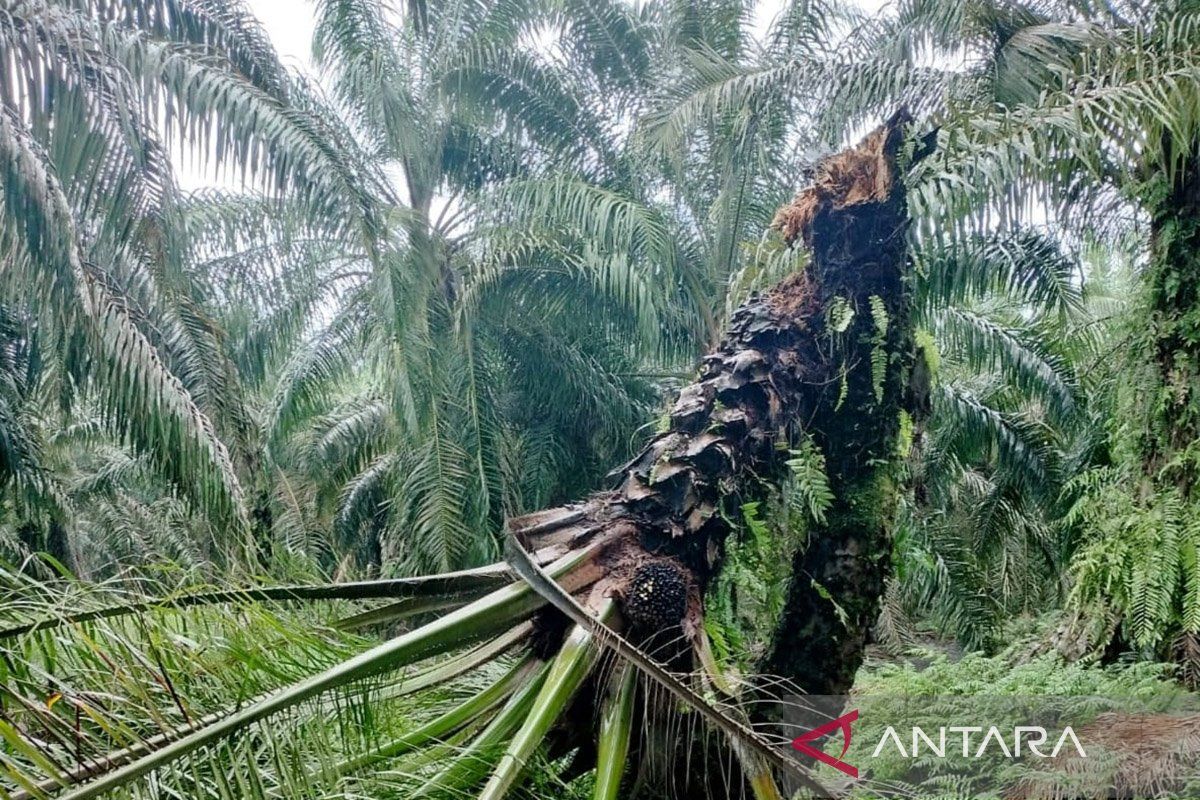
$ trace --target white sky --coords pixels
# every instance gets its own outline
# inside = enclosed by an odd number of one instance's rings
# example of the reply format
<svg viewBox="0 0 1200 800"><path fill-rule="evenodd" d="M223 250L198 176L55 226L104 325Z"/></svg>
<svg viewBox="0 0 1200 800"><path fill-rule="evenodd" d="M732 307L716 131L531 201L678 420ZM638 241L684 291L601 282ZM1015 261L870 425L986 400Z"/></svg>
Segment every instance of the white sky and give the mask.
<svg viewBox="0 0 1200 800"><path fill-rule="evenodd" d="M314 24L314 4L309 0L248 0L249 7L262 24L276 49L285 63L311 72L311 41Z"/></svg>

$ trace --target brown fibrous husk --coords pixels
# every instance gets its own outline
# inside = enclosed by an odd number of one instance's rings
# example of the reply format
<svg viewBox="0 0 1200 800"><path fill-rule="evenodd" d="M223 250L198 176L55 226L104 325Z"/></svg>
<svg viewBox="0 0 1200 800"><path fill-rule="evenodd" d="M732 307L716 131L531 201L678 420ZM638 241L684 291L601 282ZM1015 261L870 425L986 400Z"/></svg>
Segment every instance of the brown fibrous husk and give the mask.
<svg viewBox="0 0 1200 800"><path fill-rule="evenodd" d="M790 245L799 237L807 244L811 244L812 222L821 208L829 207L838 209L869 202L878 202L888 199L895 177L888 151L888 139L893 130L887 126L878 129L864 139L859 145L823 159L817 166L812 184L797 194L793 201L779 210L773 219L772 226L781 232L785 241Z"/></svg>

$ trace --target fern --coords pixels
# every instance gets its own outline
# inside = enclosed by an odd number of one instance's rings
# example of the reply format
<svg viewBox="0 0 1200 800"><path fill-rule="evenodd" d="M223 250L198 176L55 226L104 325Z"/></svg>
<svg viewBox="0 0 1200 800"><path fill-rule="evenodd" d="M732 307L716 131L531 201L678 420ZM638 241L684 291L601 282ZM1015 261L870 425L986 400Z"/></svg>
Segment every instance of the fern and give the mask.
<svg viewBox="0 0 1200 800"><path fill-rule="evenodd" d="M834 496L829 484L825 469L825 459L819 448L810 438L805 438L798 448L789 451L789 457L785 462L790 471L791 480L787 483L785 491L788 503L792 510L802 518L810 518L820 524L825 523L825 512L833 502Z"/></svg>
<svg viewBox="0 0 1200 800"><path fill-rule="evenodd" d="M826 325L829 331L835 334L845 333L849 328L856 313L855 308L845 297L837 296L832 299L826 312Z"/></svg>
<svg viewBox="0 0 1200 800"><path fill-rule="evenodd" d="M794 556L807 542L807 512L797 515L791 510L792 502L783 495L775 495L765 502L754 501L741 504L736 534L727 540L724 567L705 593L705 625L720 661L744 673L751 673L765 654L784 609L792 577L791 570Z"/></svg>
<svg viewBox="0 0 1200 800"><path fill-rule="evenodd" d="M870 295L869 301L872 318L874 325L874 334L872 338L871 363L872 384L876 402L882 403L884 382L888 363L888 355L886 347L889 316L883 299L876 295Z"/></svg>
<svg viewBox="0 0 1200 800"><path fill-rule="evenodd" d="M1088 532L1071 567L1076 582L1070 600L1077 609L1100 600L1114 604L1125 616L1125 626L1132 640L1142 647L1154 649L1163 646L1177 632L1200 633L1200 612L1196 609L1200 592L1200 575L1196 563L1200 529L1195 520L1200 512L1200 503L1186 501L1177 491L1167 490L1141 498L1133 496L1122 473L1109 469L1082 474L1069 488L1078 495L1064 516L1064 525Z"/></svg>

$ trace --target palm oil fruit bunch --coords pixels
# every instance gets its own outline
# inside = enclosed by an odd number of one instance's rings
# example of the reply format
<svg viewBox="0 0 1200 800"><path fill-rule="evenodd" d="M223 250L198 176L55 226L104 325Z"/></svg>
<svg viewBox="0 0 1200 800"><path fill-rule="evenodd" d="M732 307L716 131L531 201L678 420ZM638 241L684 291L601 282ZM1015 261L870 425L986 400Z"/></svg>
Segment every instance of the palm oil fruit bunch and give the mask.
<svg viewBox="0 0 1200 800"><path fill-rule="evenodd" d="M634 572L623 598L624 617L635 630L648 633L679 626L686 612L688 599L688 579L683 569L671 561L657 560L640 565Z"/></svg>

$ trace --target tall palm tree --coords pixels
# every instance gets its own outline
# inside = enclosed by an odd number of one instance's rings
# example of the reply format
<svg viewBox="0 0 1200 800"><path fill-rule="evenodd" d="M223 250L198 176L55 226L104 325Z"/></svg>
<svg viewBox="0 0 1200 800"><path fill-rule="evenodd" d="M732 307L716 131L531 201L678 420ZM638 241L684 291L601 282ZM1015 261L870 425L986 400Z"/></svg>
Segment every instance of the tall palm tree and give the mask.
<svg viewBox="0 0 1200 800"><path fill-rule="evenodd" d="M266 397L263 423L273 481L273 517L279 540L301 541L305 531L327 525L335 531L335 551L357 550L359 564L399 575L478 563L497 556L495 531L505 516L583 493L630 447L633 431L647 420L656 391L642 372L662 371L657 333L667 294L629 253L604 249L582 232L555 228L539 217L516 214L495 196L497 190L557 171L602 195L620 173L620 140L606 114L637 83L645 44L637 17L621 4L580 6L522 2L413 4L395 11L386 3L324 2L318 6L315 51L336 98L373 162L395 177L396 186L382 196L396 230L377 255L359 246L329 258L332 245L292 252L286 279L266 302L285 327L323 291L322 321L295 341L270 345L288 356L257 380ZM244 240L223 243L222 264L275 257L246 247ZM615 48L628 69L594 70L593 62L611 63L605 48ZM544 30L554 44L553 55L536 42Z"/></svg>
<svg viewBox="0 0 1200 800"><path fill-rule="evenodd" d="M230 60L230 81L241 68L279 96L265 98L295 117L297 143L264 112L264 131L246 131L243 142L219 127L204 136L202 108L176 125L173 105L162 133L168 144L233 151L274 193L271 200L206 193L184 200L170 186L170 260L147 290L158 327L176 350L194 341L204 348L162 358L179 376L224 463L223 478L237 493L235 526L201 503L199 517L170 505L153 527L223 542L236 529L251 530L259 555L316 554L327 569L353 551L349 564L403 573L475 562L496 556L494 530L505 515L579 494L595 485L606 465L627 454L633 430L648 419L655 391L643 373L669 371L680 348L657 335L671 295L642 259L525 214L516 219L490 193L496 184L530 177L552 165L601 197L619 169L616 138L605 119L638 87L645 43L637 18L619 4L609 9L510 4L485 19L466 2L393 17L385 6L321 6L317 51L355 134L336 128L338 116L312 117L313 94L282 72L256 26L236 7L162 7L113 22L160 37L163 48L194 48L207 69ZM128 526L89 513L72 528L87 531L85 568L125 563ZM244 67L222 51L221 24L246 38L237 45L263 62ZM529 42L541 25L561 31L558 61L549 61ZM180 492L203 491L182 459L169 460ZM627 70L596 68L618 44ZM563 126L587 127L592 145L581 150ZM155 491L137 500L135 514L151 520ZM398 189L375 177L377 168L398 172ZM254 111L250 101L216 111Z"/></svg>
<svg viewBox="0 0 1200 800"><path fill-rule="evenodd" d="M928 619L972 648L995 646L1002 623L1014 615L1058 607L1070 591L1069 566L1076 544L1073 531L1063 526L1064 494L1080 471L1107 458L1104 425L1113 408L1107 399L1118 375L1106 368L1117 339L1115 323L1125 311L1129 295L1124 273L1093 243L1081 253L1085 267L1077 308L1067 315L993 294L933 311L933 338L942 345L933 371L940 385L929 423L916 442L908 464L910 492L905 498L897 536L898 577L891 586L879 632L887 643L902 648L911 641L911 619ZM1071 273L1073 259L1045 240L1044 263L1060 263ZM978 429L980 422L996 426Z"/></svg>
<svg viewBox="0 0 1200 800"><path fill-rule="evenodd" d="M236 4L155 2L130 4L7 1L0 11L0 54L8 65L2 83L3 277L0 298L7 320L18 324L6 337L11 351L32 359L21 393L43 414L86 403L109 432L150 462L172 489L214 520L223 551L245 545L251 529L232 431L240 415L224 382L228 377L219 332L197 307L194 281L181 251L179 194L167 156L172 147L186 147L208 164L218 155L226 168L276 193L286 192L315 215L337 209L341 226L372 239L380 224L371 207L372 175L302 86L284 72L257 24ZM51 491L52 478L35 475L28 455L9 462L0 481ZM49 522L29 514L17 524L48 531L67 524L63 503L49 503ZM31 441L28 426L13 426L13 441Z"/></svg>
<svg viewBox="0 0 1200 800"><path fill-rule="evenodd" d="M909 239L917 266L914 290L917 325L928 333L924 350L939 364L930 401L932 416L914 430L912 474L905 481L920 497L905 538L915 549L899 551L908 575L926 588L907 597L926 610L934 595L947 600L944 610L964 624L953 626L979 644L1001 606L974 606L969 614L954 613L955 597L992 597L994 584L968 568L958 539L925 528L926 523L949 518L948 497L975 495L968 505L975 513L991 507L993 516L970 524L971 530L992 531L995 547L970 548L972 553L993 552L1007 604L1026 602L1031 596L1012 584L1012 567L1031 551L1046 553L1050 523L1039 511L1069 476L1058 468L1083 425L1085 392L1074 373L1073 357L1060 351L1046 332L1088 324L1080 297L1078 244L993 200L1002 192L974 193L939 180L937 169L923 167L912 179L914 223ZM898 104L907 103L934 127L949 128L952 111L996 92L1014 103L1030 53L1046 36L1061 45L1055 56L1066 60L1077 54L1087 28L1039 29L1040 16L984 4L899 3L894 14L875 17L832 3L797 3L787 7L772 27L763 46L732 59L708 47L689 54L692 71L672 87L642 123L646 142L667 153L708 153L694 142L716 141L717 164L769 166L733 173L751 198L771 195L775 162L802 169L813 160L812 152L849 135ZM760 246L757 258L742 259L716 273L727 275L735 291L785 265ZM989 485L978 477L993 470L1010 477ZM1017 22L1032 30L1007 43ZM1045 587L1045 581L1030 578L1021 587ZM929 480L939 484L936 492L921 488ZM933 145L932 137L916 146L922 151ZM899 621L894 613L883 626Z"/></svg>

